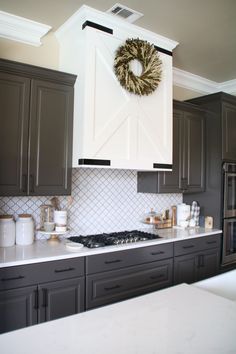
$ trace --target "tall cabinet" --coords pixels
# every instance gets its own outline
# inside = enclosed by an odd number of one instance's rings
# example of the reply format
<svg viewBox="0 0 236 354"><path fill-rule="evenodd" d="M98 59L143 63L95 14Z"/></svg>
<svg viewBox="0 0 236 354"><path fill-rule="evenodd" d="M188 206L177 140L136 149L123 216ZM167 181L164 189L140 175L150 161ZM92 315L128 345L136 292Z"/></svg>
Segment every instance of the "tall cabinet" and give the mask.
<svg viewBox="0 0 236 354"><path fill-rule="evenodd" d="M204 191L205 185L205 124L206 112L202 109L194 105L184 102L174 101L173 118L173 168L172 172L138 172L138 192L151 193L192 193Z"/></svg>
<svg viewBox="0 0 236 354"><path fill-rule="evenodd" d="M76 76L34 66L0 59L0 105L1 109L0 122L1 126L0 133L0 195L15 195L63 195L70 194L71 188L72 144L73 104L73 88Z"/></svg>
<svg viewBox="0 0 236 354"><path fill-rule="evenodd" d="M222 194L223 190L222 183L222 165L224 161L232 162L236 162L236 97L222 92L217 93L193 99L190 102L208 110L208 113L206 123L206 132L207 136L206 147L206 189L205 193L199 193L195 196L200 203L201 209L203 215L210 215L214 217L214 227L218 228L222 228ZM192 198L191 194L184 196L184 202L189 203Z"/></svg>

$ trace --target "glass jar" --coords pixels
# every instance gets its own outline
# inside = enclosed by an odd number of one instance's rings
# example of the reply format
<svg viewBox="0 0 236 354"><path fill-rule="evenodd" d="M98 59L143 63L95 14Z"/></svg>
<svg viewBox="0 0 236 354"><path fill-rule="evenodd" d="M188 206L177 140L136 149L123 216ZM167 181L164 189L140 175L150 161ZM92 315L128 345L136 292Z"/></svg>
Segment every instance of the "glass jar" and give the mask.
<svg viewBox="0 0 236 354"><path fill-rule="evenodd" d="M16 244L19 245L29 245L33 243L34 241L34 223L31 215L29 214L19 214L16 223Z"/></svg>
<svg viewBox="0 0 236 354"><path fill-rule="evenodd" d="M54 207L50 205L44 204L40 207L41 212L40 215L40 229L43 230L44 228L44 224L46 223L50 223L54 221L53 219L54 217Z"/></svg>
<svg viewBox="0 0 236 354"><path fill-rule="evenodd" d="M1 215L0 218L0 247L9 247L14 245L15 243L15 239L16 235L15 230L15 222L12 215Z"/></svg>

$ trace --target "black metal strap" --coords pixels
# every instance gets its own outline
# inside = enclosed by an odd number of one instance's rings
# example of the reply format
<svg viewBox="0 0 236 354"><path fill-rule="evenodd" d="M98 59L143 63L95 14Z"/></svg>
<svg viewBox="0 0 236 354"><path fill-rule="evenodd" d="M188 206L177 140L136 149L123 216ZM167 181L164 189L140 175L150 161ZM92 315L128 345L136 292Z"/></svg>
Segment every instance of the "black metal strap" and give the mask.
<svg viewBox="0 0 236 354"><path fill-rule="evenodd" d="M172 164L167 164L153 163L153 168L164 169L172 170L173 166Z"/></svg>
<svg viewBox="0 0 236 354"><path fill-rule="evenodd" d="M94 159L79 159L78 162L79 165L94 165L109 166L111 165L111 161L110 160Z"/></svg>
<svg viewBox="0 0 236 354"><path fill-rule="evenodd" d="M85 21L82 26L82 30L88 26L99 30L110 34L113 34L113 30L111 29L96 23L89 21Z"/></svg>

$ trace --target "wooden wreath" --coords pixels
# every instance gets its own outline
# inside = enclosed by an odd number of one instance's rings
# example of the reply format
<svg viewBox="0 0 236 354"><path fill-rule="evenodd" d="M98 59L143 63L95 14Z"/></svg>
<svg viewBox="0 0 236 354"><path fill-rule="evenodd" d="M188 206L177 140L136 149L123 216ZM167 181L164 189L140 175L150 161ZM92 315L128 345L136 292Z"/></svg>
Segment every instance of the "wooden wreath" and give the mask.
<svg viewBox="0 0 236 354"><path fill-rule="evenodd" d="M158 53L154 46L147 42L139 39L127 39L124 45L119 47L116 53L114 64L114 70L117 77L122 87L131 92L138 95L148 95L155 91L159 84L161 80L162 69L161 71L162 62L159 57ZM133 60L137 60L141 63L142 67L142 72L140 76L134 74L130 68L130 62Z"/></svg>

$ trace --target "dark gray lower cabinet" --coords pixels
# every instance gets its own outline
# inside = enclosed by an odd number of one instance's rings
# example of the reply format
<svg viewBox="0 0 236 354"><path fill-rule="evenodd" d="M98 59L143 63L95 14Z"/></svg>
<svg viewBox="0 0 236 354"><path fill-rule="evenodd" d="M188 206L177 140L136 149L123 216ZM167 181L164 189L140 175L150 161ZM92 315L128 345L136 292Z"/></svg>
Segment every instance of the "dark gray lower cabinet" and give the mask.
<svg viewBox="0 0 236 354"><path fill-rule="evenodd" d="M86 288L86 309L94 308L103 305L112 303L166 287L171 286L173 282L173 242L145 247L142 247L119 252L114 252L86 257L86 271L87 275Z"/></svg>
<svg viewBox="0 0 236 354"><path fill-rule="evenodd" d="M172 285L173 263L173 259L167 259L165 260L137 266L130 267L127 269L123 269L91 275L87 277L87 287L86 308L88 309L115 302L152 291L158 290Z"/></svg>
<svg viewBox="0 0 236 354"><path fill-rule="evenodd" d="M91 309L161 289L180 283L191 283L217 274L219 270L221 238L219 234L205 237L198 237L181 241L166 243L120 251L75 258L0 269L0 334L5 332L78 313L86 309Z"/></svg>
<svg viewBox="0 0 236 354"><path fill-rule="evenodd" d="M175 255L174 260L174 284L185 283L190 283L204 279L215 275L219 273L220 259L220 239L219 235L215 235L202 239L193 239L186 241L180 241L176 243L174 250Z"/></svg>
<svg viewBox="0 0 236 354"><path fill-rule="evenodd" d="M2 333L18 329L25 327L30 326L37 323L37 301L36 299L37 287L35 286L28 287L3 291L0 291L0 333Z"/></svg>
<svg viewBox="0 0 236 354"><path fill-rule="evenodd" d="M4 268L0 269L0 333L1 333L29 326L34 324L51 320L78 313L84 310L84 285L85 281L84 274L84 257L66 260L46 262L24 266Z"/></svg>
<svg viewBox="0 0 236 354"><path fill-rule="evenodd" d="M38 322L43 322L52 320L71 315L84 311L84 278L77 278L75 279L71 279L53 282L39 285L38 288L39 305L38 306Z"/></svg>

